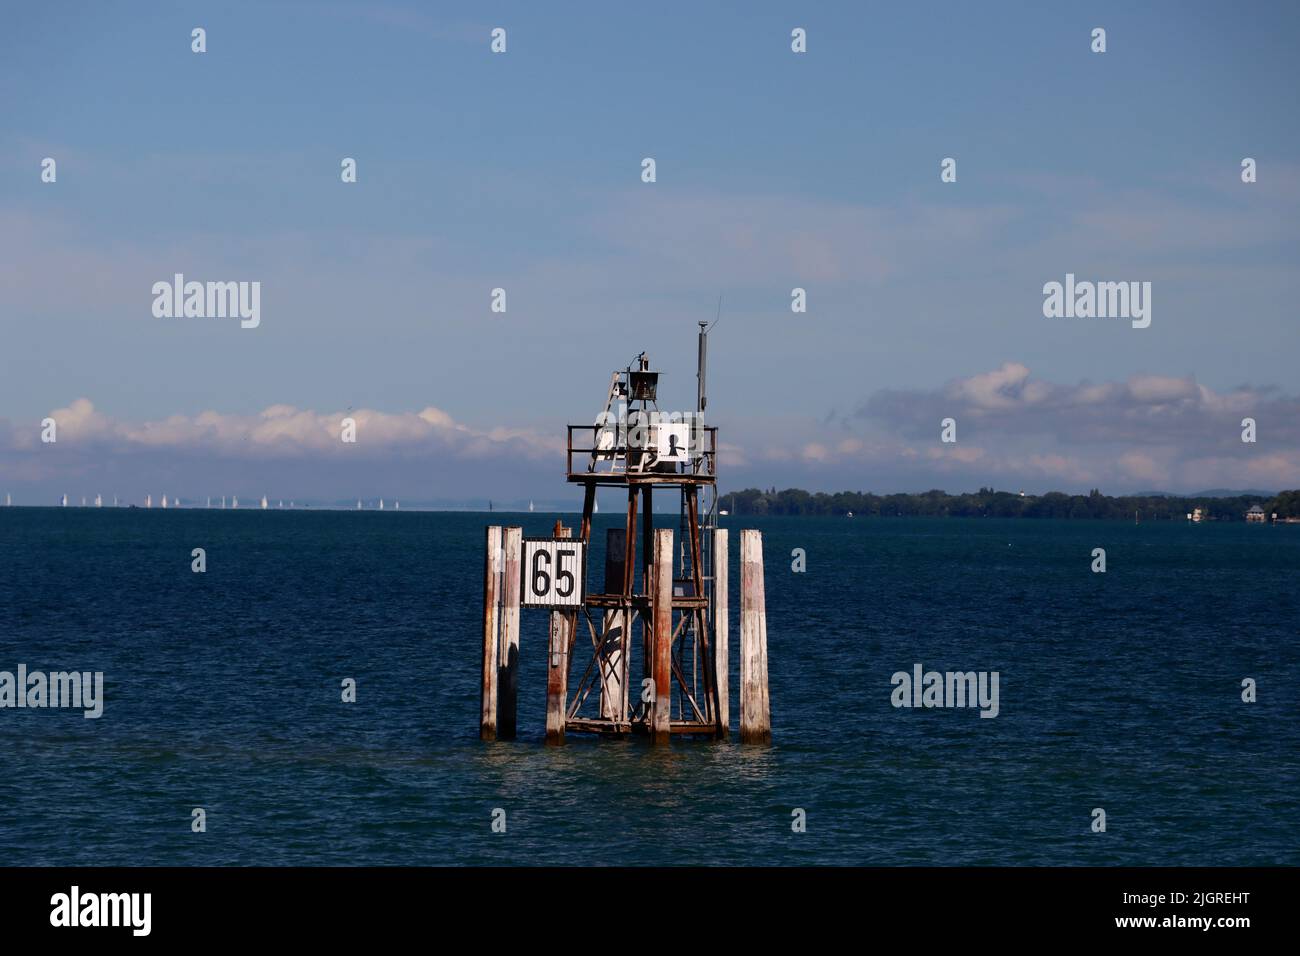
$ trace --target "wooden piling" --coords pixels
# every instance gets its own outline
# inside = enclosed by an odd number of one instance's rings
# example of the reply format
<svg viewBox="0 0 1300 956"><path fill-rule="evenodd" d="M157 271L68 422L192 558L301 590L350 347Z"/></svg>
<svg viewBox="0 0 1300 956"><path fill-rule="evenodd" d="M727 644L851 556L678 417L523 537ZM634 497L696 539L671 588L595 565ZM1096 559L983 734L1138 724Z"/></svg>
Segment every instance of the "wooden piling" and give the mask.
<svg viewBox="0 0 1300 956"><path fill-rule="evenodd" d="M622 594L625 578L625 566L627 558L627 532L625 528L608 528L607 532L605 565L604 594Z"/></svg>
<svg viewBox="0 0 1300 956"><path fill-rule="evenodd" d="M564 743L566 724L567 681L569 665L570 641L570 615L561 611L551 611L550 618L547 681L546 744L553 745Z"/></svg>
<svg viewBox="0 0 1300 956"><path fill-rule="evenodd" d="M602 634L606 635L600 653L600 705L602 719L621 720L625 718L627 690L624 678L625 660L628 643L628 614L621 610L601 612ZM605 568L605 594L621 593L626 577L627 547L627 528L608 528L607 533Z"/></svg>
<svg viewBox="0 0 1300 956"><path fill-rule="evenodd" d="M589 541L590 537L593 509L596 503L596 484L592 482L586 482L584 492L583 517L581 523L579 537L584 543Z"/></svg>
<svg viewBox="0 0 1300 956"><path fill-rule="evenodd" d="M741 530L740 708L740 733L742 743L770 744L771 736L767 657L767 645L761 532L754 530Z"/></svg>
<svg viewBox="0 0 1300 956"><path fill-rule="evenodd" d="M634 535L629 536L625 532L625 540L626 556L624 584L621 593L625 595L631 595L634 590L634 574L636 559L636 540ZM638 495L636 487L632 486L629 490L627 510L627 529L634 531L636 525L637 511L637 499ZM643 563L652 559L652 554L648 551L642 557Z"/></svg>
<svg viewBox="0 0 1300 956"><path fill-rule="evenodd" d="M631 638L634 619L638 616L632 609L627 608L617 613L621 622L622 636L622 657L619 677L621 684L621 697L618 717L620 721L627 720L629 714L630 660Z"/></svg>
<svg viewBox="0 0 1300 956"><path fill-rule="evenodd" d="M641 593L653 599L654 589L652 585L655 561L652 487L644 486L641 497L645 512L641 515L642 527L642 568ZM654 678L653 639L653 610L650 615L642 617L643 677ZM637 490L634 485L631 491L633 498L632 523L628 526L633 535L628 546L630 558L630 579L634 580L635 571L634 560L635 539L636 503ZM632 593L634 586L627 593Z"/></svg>
<svg viewBox="0 0 1300 956"><path fill-rule="evenodd" d="M651 730L652 741L656 744L668 744L670 737L671 705L671 678L673 571L673 533L671 529L659 529L654 532L653 568L653 677L655 698Z"/></svg>
<svg viewBox="0 0 1300 956"><path fill-rule="evenodd" d="M503 593L498 688L498 738L503 739L515 739L517 730L518 661L520 626L520 568L522 545L522 527L504 528Z"/></svg>
<svg viewBox="0 0 1300 956"><path fill-rule="evenodd" d="M481 699L481 725L480 736L482 740L497 740L498 646L500 584L502 561L502 530L500 526L489 526L486 530L486 552L485 557L483 647Z"/></svg>
<svg viewBox="0 0 1300 956"><path fill-rule="evenodd" d="M550 613L550 635L548 655L547 684L546 744L562 744L565 738L567 691L567 680L572 636L576 618L573 612L554 610ZM556 538L571 538L571 530L564 527L558 519L553 533Z"/></svg>
<svg viewBox="0 0 1300 956"><path fill-rule="evenodd" d="M651 590L651 577L652 573L651 562L655 561L654 544L653 489L650 484L642 487L642 523L643 555L642 559L644 572L642 585L643 593L649 594Z"/></svg>
<svg viewBox="0 0 1300 956"><path fill-rule="evenodd" d="M713 595L714 605L714 661L718 706L718 737L723 740L729 736L730 711L729 706L729 671L728 530L715 528L713 545L714 579Z"/></svg>

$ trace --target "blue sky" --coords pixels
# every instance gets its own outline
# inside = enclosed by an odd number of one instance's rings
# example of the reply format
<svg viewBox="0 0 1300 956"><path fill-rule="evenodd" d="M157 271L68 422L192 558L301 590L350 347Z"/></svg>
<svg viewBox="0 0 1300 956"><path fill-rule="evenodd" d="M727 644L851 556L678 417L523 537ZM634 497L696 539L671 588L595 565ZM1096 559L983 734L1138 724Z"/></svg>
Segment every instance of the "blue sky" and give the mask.
<svg viewBox="0 0 1300 956"><path fill-rule="evenodd" d="M693 400L694 323L725 303L712 345L711 410L728 446L723 483L887 490L1013 488L1292 487L1300 483L1296 310L1300 155L1294 97L1300 13L1294 4L931 4L903 9L853 4L440 4L236 3L10 5L0 37L0 487L29 500L118 489L133 500L169 480L175 494L404 495L410 498L563 497L556 466L565 422L593 419L611 370L646 348L684 406ZM152 316L150 286L178 271L193 279L261 281L262 325ZM1153 283L1153 324L1044 318L1041 287L1065 277ZM316 435L348 408L373 414L367 449L349 461ZM42 417L68 422L58 450L32 442ZM258 428L279 406L293 406L300 431ZM958 445L940 446L938 412L958 418ZM1242 415L1260 420L1258 444L1239 442ZM792 287L807 288L808 314L790 313ZM507 314L488 311L491 288L507 289ZM342 157L356 157L359 182L340 183ZM1259 182L1240 183L1242 157L1258 160ZM790 52L791 28L808 30L808 53ZM507 29L507 53L489 52L490 29ZM192 27L207 29L208 53L190 52ZM957 183L939 182L942 158L957 158ZM44 156L58 160L58 183L39 181ZM656 158L658 182L639 181L644 156ZM1091 53L1089 32L1105 27L1108 51Z"/></svg>

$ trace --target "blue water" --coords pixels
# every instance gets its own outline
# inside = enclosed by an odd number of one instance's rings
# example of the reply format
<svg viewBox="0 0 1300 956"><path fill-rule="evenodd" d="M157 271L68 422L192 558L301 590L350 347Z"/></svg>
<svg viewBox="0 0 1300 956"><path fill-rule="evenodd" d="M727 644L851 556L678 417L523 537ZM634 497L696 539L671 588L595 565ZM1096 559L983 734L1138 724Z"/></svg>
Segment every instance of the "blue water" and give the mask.
<svg viewBox="0 0 1300 956"><path fill-rule="evenodd" d="M730 526L764 530L773 747L677 740L670 748L572 737L564 748L543 747L546 612L524 611L518 741L483 744L477 739L483 532L487 514L0 509L0 669L104 671L106 708L98 721L69 710L0 710L0 862L7 864L702 864L1300 864L1300 594L1300 527L942 519L728 518ZM1000 716L981 720L974 709L894 709L890 676L920 661L927 669L999 671ZM491 519L546 534L554 515L495 515ZM192 548L207 549L207 574L190 572ZM1106 548L1108 572L1090 573L1092 548ZM341 703L340 680L357 679L358 702ZM1258 702L1241 702L1241 678L1258 681ZM207 833L191 833L192 808L206 808ZM794 547L807 550L807 573L791 573ZM1094 807L1106 809L1107 832L1090 832ZM806 810L807 833L791 832L793 809ZM491 832L493 808L506 810L506 833Z"/></svg>

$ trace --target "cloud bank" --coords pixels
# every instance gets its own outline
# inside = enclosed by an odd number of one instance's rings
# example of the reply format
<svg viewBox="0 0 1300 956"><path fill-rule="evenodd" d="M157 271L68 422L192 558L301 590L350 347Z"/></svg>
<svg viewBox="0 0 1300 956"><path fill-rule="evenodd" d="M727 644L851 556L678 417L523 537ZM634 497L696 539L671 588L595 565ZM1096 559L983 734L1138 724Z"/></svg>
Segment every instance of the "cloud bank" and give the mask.
<svg viewBox="0 0 1300 956"><path fill-rule="evenodd" d="M1121 381L1062 384L1036 378L1023 362L1009 363L929 389L879 389L847 413L834 413L819 422L755 420L728 421L719 461L723 488L796 484L816 490L965 490L988 484L1013 490L1193 491L1211 487L1280 489L1300 486L1300 398L1275 389L1246 386L1218 392L1189 377L1138 375ZM325 413L277 403L256 414L203 413L142 421L116 419L83 397L48 413L58 426L57 444L40 442L40 424L0 420L0 480L50 498L113 482L129 497L157 491L159 480L171 481L177 493L264 493L332 498L385 493L471 502L481 497L563 497L563 433L513 426L469 427L433 405L408 413L349 408ZM956 421L957 442L940 441L941 421ZM340 440L345 417L356 421L356 443ZM1254 419L1257 442L1242 442L1243 419Z"/></svg>
<svg viewBox="0 0 1300 956"><path fill-rule="evenodd" d="M1159 488L1190 490L1208 487L1290 487L1300 483L1300 398L1283 394L1278 389L1243 386L1219 393L1190 378L1139 374L1122 381L1064 385L1035 378L1025 364L1008 361L995 370L955 379L936 389L882 390L869 397L850 414L836 417L841 429L883 436L900 458L932 462L937 474L984 475L991 481L1018 479L1035 486L1056 481L1067 489L1097 485L1114 491ZM843 458L880 454L883 449L855 437L805 449L805 456L825 465ZM949 417L957 423L957 443L940 442L940 423ZM1256 442L1242 442L1245 419L1254 419Z"/></svg>
<svg viewBox="0 0 1300 956"><path fill-rule="evenodd" d="M432 405L418 411L393 413L364 408L321 412L278 403L250 416L213 411L142 421L121 420L99 410L90 399L80 398L46 415L55 423L55 442L42 442L42 424L0 420L0 481L21 490L25 503L50 503L66 492L71 498L105 492L133 502L166 491L193 499L225 493L333 500L346 496L396 496L448 502L519 493L534 474L559 471L562 456L554 439L519 427L473 428L457 421ZM346 419L355 423L355 443L343 440Z"/></svg>

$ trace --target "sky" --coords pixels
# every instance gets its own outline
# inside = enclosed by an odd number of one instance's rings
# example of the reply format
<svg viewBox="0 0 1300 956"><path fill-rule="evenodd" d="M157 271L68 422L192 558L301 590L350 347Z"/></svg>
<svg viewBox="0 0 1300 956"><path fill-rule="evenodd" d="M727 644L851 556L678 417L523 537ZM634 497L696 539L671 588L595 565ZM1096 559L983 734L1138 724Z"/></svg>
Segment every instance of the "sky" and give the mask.
<svg viewBox="0 0 1300 956"><path fill-rule="evenodd" d="M591 422L603 406L610 374L644 349L663 374L660 407L693 409L696 322L722 316L710 337L709 424L720 427L722 488L798 486L815 490L1180 490L1300 487L1300 341L1296 313L1300 240L1300 127L1295 106L1300 9L1293 3L989 4L727 3L10 3L0 33L0 492L28 505L100 493L125 499L232 494L330 501L384 496L449 505L574 498L563 479L564 424ZM1044 284L1078 280L1151 283L1149 327L1123 319L1045 317ZM154 282L259 281L261 321L154 316ZM343 416L358 420L357 443L338 440ZM343 158L356 159L357 182L341 182ZM206 53L191 51L193 28L206 29ZM806 30L807 53L791 51L793 29ZM940 181L943 159L956 159L956 182ZM792 289L806 290L807 312L792 312ZM57 442L41 441L43 419L56 420ZM506 312L490 310L494 288L506 289ZM1256 160L1257 181L1242 183L1244 157ZM1241 441L1244 417L1256 420L1256 442ZM507 31L504 54L489 48L496 27ZM44 158L56 160L56 182L41 181ZM1095 27L1106 29L1106 52L1092 52ZM954 419L956 442L940 440L944 418ZM641 180L644 158L655 159L655 182Z"/></svg>

